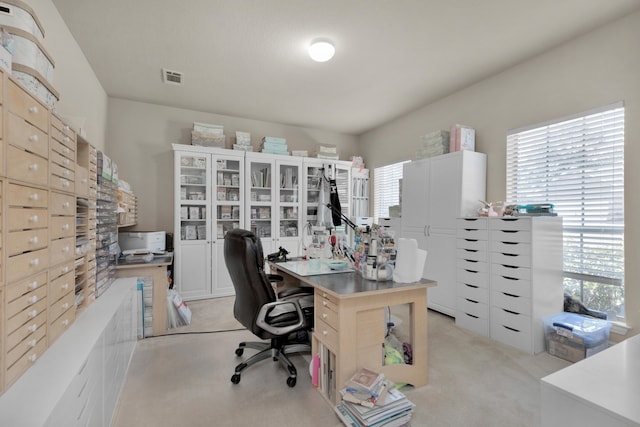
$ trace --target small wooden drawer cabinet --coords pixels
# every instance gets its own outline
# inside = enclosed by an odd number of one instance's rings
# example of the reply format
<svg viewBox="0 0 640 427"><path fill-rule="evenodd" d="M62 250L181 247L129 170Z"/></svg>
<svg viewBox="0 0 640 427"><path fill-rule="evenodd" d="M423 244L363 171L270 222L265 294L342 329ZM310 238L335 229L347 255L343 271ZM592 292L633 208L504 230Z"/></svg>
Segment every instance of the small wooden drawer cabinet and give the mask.
<svg viewBox="0 0 640 427"><path fill-rule="evenodd" d="M52 188L64 191L74 192L76 178L75 174L76 156L76 133L67 126L63 124L61 120L54 115L51 115L51 127L50 131L51 135L50 142L50 170L51 174L50 181L50 185Z"/></svg>
<svg viewBox="0 0 640 427"><path fill-rule="evenodd" d="M314 313L315 317L314 322L314 332L318 340L323 342L331 351L338 352L338 330L339 326L338 301L332 296L325 292L320 290L316 290L314 295L315 307Z"/></svg>
<svg viewBox="0 0 640 427"><path fill-rule="evenodd" d="M457 223L457 233L456 288L456 325L463 327L485 336L489 336L489 262L487 218L458 218Z"/></svg>

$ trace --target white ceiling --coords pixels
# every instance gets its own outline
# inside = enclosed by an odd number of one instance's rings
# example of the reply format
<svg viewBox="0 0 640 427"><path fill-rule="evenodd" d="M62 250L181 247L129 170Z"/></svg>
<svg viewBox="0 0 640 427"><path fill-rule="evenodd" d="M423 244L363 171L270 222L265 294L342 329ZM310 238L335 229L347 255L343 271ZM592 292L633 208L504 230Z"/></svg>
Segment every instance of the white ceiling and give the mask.
<svg viewBox="0 0 640 427"><path fill-rule="evenodd" d="M206 112L329 130L357 135L478 81L581 34L640 8L639 0L210 0L52 0L81 48L109 96ZM333 39L337 51L334 59L326 63L314 63L305 52L309 42L318 36ZM180 86L162 84L162 67L184 73L184 84Z"/></svg>

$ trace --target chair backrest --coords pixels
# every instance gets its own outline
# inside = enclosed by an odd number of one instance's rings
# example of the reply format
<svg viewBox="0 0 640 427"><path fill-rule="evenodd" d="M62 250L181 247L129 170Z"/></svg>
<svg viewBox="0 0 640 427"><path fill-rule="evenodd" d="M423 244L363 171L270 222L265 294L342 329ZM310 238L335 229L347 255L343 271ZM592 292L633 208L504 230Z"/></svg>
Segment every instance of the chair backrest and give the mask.
<svg viewBox="0 0 640 427"><path fill-rule="evenodd" d="M225 263L235 289L234 317L256 335L262 338L270 338L268 334L256 325L256 317L262 305L276 300L276 295L264 270L264 256L260 239L251 231L240 229L235 229L226 233L224 244L224 255Z"/></svg>

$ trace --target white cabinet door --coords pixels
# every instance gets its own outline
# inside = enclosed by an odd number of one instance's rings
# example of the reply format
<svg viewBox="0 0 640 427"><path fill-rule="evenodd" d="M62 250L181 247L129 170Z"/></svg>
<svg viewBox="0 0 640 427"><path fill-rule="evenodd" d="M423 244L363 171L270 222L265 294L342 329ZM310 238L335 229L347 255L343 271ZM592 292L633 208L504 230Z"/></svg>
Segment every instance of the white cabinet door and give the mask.
<svg viewBox="0 0 640 427"><path fill-rule="evenodd" d="M428 306L433 309L451 316L455 316L456 298L456 241L455 230L440 233L432 230L426 239L428 252L424 277L437 281L438 285L429 289L428 300Z"/></svg>
<svg viewBox="0 0 640 427"><path fill-rule="evenodd" d="M219 239L212 244L212 269L213 283L212 296L215 297L229 296L235 294L235 290L224 259L224 239Z"/></svg>
<svg viewBox="0 0 640 427"><path fill-rule="evenodd" d="M302 158L276 159L276 175L278 178L274 208L277 218L275 230L276 234L276 251L280 246L289 252L289 256L296 256L300 255L300 239L302 231L302 193L301 189L302 183Z"/></svg>
<svg viewBox="0 0 640 427"><path fill-rule="evenodd" d="M273 158L264 155L260 153L247 153L245 169L246 182L250 183L246 200L247 212L245 220L249 230L253 231L260 238L265 255L275 250L276 228L275 224L276 218L274 203L276 195L275 189L278 184L278 178L275 172L275 162Z"/></svg>
<svg viewBox="0 0 640 427"><path fill-rule="evenodd" d="M203 242L191 242L182 244L175 248L175 279L178 292L183 299L187 300L212 297L211 254L211 243L205 241Z"/></svg>
<svg viewBox="0 0 640 427"><path fill-rule="evenodd" d="M447 156L438 156L431 158L431 162L429 170L428 189L428 223L431 229L443 229L454 230L456 227L456 220L459 214L461 192L460 192L462 176L462 162L461 156L453 155Z"/></svg>
<svg viewBox="0 0 640 427"><path fill-rule="evenodd" d="M428 185L429 181L430 161L426 160L417 161L406 163L403 167L402 194L402 228L407 230L423 228L425 234L428 223L429 202Z"/></svg>

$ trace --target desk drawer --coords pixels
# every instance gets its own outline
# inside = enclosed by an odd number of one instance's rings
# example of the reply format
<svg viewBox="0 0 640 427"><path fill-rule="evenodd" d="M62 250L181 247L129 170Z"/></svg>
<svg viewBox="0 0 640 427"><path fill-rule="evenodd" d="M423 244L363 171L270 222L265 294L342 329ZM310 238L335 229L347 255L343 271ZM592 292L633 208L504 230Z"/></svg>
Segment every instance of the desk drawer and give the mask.
<svg viewBox="0 0 640 427"><path fill-rule="evenodd" d="M338 330L338 324L339 326L338 317L338 313L334 310L329 307L322 304L317 304L315 310L316 318L325 322L330 326L336 330Z"/></svg>
<svg viewBox="0 0 640 427"><path fill-rule="evenodd" d="M55 152L59 154L64 157L72 159L75 163L75 149L65 144L64 144L54 137L50 141L50 145L51 151Z"/></svg>
<svg viewBox="0 0 640 427"><path fill-rule="evenodd" d="M50 158L52 163L60 166L66 169L72 170L72 171L76 169L75 160L54 151L51 151Z"/></svg>
<svg viewBox="0 0 640 427"><path fill-rule="evenodd" d="M325 307L337 313L338 311L338 303L337 298L322 291L316 290L314 298L315 304Z"/></svg>
<svg viewBox="0 0 640 427"><path fill-rule="evenodd" d="M470 270L462 269L457 269L456 276L457 281L465 284L474 285L484 289L488 288L488 280L489 274L485 272L479 272Z"/></svg>
<svg viewBox="0 0 640 427"><path fill-rule="evenodd" d="M489 336L489 322L488 318L479 317L465 312L458 311L456 314L455 324L460 327L467 329L484 336Z"/></svg>
<svg viewBox="0 0 640 427"><path fill-rule="evenodd" d="M339 352L338 351L338 332L326 323L319 319L316 319L316 322L314 326L314 335L318 340L323 342L327 347L335 353Z"/></svg>

